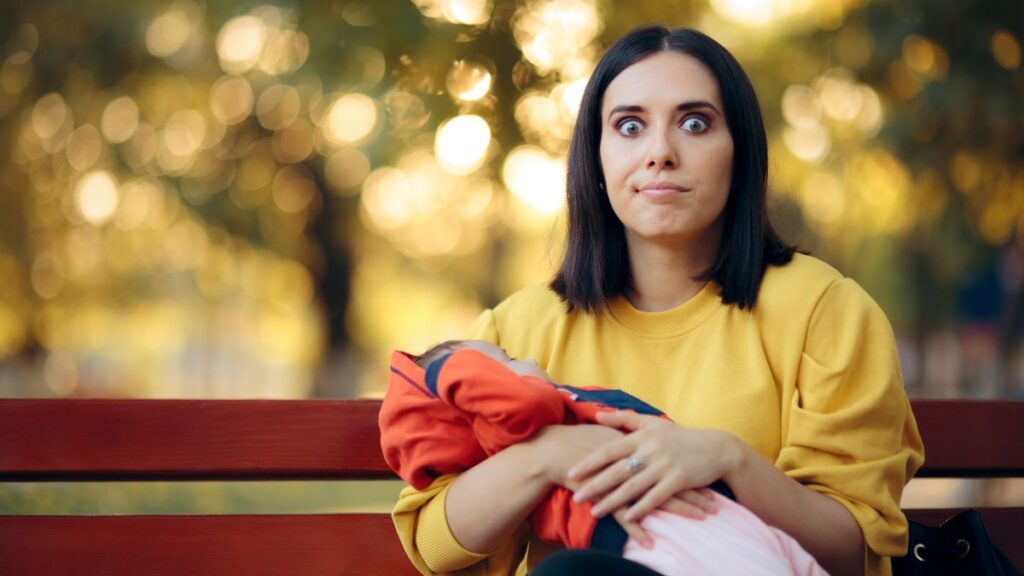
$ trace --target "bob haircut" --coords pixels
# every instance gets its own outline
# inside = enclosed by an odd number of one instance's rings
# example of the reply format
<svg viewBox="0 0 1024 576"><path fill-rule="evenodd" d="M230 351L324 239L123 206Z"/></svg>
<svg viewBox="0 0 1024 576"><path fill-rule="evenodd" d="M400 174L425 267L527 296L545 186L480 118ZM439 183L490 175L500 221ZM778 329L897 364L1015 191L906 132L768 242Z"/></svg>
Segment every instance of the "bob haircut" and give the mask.
<svg viewBox="0 0 1024 576"><path fill-rule="evenodd" d="M734 143L734 150L730 191L723 213L723 234L715 262L696 279L715 282L720 286L722 303L753 309L766 266L786 264L792 258L793 248L783 243L769 222L766 206L767 182L767 140L759 105L751 83L739 64L725 48L703 33L690 29L670 30L662 26L646 26L634 30L623 37L606 52L597 65L584 91L569 150L567 190L568 202L568 231L564 259L550 287L567 305L570 311L577 308L587 312L599 312L614 298L625 294L632 282L624 226L613 211L603 185L604 180L599 151L602 129L601 108L607 87L617 75L633 64L656 53L672 51L693 57L709 69L719 85L727 125Z"/></svg>

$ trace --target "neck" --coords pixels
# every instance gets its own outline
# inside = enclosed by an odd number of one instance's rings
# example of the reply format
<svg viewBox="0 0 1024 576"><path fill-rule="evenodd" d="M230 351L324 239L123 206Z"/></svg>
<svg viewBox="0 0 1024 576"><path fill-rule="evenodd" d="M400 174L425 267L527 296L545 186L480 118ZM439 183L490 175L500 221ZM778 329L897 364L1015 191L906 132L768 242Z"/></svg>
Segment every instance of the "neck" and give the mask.
<svg viewBox="0 0 1024 576"><path fill-rule="evenodd" d="M640 242L628 241L632 285L627 293L627 298L633 306L642 311L656 312L671 309L689 300L702 290L708 281L696 279L713 264L716 251L691 249L687 247L681 248L678 244L666 245L644 241Z"/></svg>

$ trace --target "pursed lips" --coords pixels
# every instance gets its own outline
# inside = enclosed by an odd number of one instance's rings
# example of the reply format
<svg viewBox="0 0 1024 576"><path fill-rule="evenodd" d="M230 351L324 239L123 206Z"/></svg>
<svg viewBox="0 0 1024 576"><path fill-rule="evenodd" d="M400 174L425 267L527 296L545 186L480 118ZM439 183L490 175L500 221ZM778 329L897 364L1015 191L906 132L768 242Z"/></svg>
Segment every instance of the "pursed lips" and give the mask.
<svg viewBox="0 0 1024 576"><path fill-rule="evenodd" d="M654 182L640 186L636 191L644 196L653 199L668 199L683 193L690 192L692 189L670 182Z"/></svg>

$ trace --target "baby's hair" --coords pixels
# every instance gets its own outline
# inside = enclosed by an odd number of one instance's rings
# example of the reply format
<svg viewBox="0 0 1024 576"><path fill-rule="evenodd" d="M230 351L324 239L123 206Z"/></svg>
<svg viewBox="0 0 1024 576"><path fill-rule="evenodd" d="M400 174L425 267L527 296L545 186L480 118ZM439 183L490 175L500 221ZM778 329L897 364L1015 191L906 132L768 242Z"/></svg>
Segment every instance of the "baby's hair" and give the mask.
<svg viewBox="0 0 1024 576"><path fill-rule="evenodd" d="M432 362L443 355L459 348L464 344L464 340L448 340L432 347L420 355L415 361L418 366L425 368Z"/></svg>

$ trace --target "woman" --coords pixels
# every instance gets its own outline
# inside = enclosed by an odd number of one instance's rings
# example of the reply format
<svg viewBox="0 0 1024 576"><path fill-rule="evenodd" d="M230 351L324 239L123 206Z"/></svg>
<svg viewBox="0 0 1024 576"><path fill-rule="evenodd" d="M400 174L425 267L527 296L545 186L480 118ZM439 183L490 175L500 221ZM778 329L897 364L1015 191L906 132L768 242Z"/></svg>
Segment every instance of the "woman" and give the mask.
<svg viewBox="0 0 1024 576"><path fill-rule="evenodd" d="M890 556L905 552L907 525L898 505L903 487L922 462L922 444L903 388L892 330L882 311L857 284L816 259L795 253L776 236L766 216L767 144L758 104L746 75L727 50L699 32L646 26L623 37L599 62L585 90L570 149L568 189L569 223L565 260L551 285L525 288L479 318L472 337L494 342L514 356L536 358L554 380L620 388L665 411L674 422L622 412L602 417L600 425L548 426L528 442L513 446L459 475L442 476L424 491L405 490L393 514L408 555L423 573L524 574L546 554L524 523L536 503L556 484L575 490L577 498L595 501L595 514L612 514L632 532L636 521L685 490L724 480L740 502L766 522L791 535L832 574L888 574Z"/></svg>

